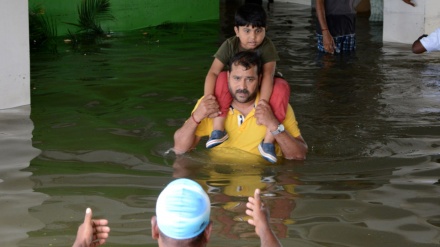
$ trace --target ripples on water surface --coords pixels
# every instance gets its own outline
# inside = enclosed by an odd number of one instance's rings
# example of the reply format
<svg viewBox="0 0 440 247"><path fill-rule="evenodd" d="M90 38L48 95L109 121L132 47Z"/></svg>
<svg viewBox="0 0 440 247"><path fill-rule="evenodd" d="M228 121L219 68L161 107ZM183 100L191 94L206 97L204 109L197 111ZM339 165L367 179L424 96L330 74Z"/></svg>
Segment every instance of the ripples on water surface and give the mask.
<svg viewBox="0 0 440 247"><path fill-rule="evenodd" d="M175 177L190 177L201 183L208 192L213 204L214 229L211 246L260 246L251 226L247 225L244 210L246 198L257 188L262 188L271 210L271 221L275 231L286 246L438 246L440 238L440 199L439 195L440 157L440 132L439 119L440 91L438 54L412 55L409 45L381 43L381 25L373 24L362 18L358 20L358 49L355 55L343 57L319 57L315 49L314 24L310 8L299 5L276 3L269 12L270 20L268 33L280 52L279 68L292 86L291 102L310 150L306 162L287 161L275 166L266 165L260 158L229 150L207 152L202 148L191 154L177 158L164 152L172 146L173 133L189 115L195 100L203 93L203 82L214 53L224 37L218 21L172 26L162 30L147 29L115 34L96 49L84 47L75 52L65 45L59 45L59 56L32 54L32 109L30 117L34 125L32 147L23 140L18 152L5 156L19 164L20 151L33 155L29 167L17 173L32 182L22 190L35 190L22 198L15 199L17 203L27 205L30 222L25 229L18 227L17 232L29 231L29 237L20 241L18 246L70 246L86 207L92 207L97 217L108 217L112 230L109 246L156 246L150 236L150 218L153 214L156 197L164 186ZM8 139L6 129L0 136L3 146ZM38 197L39 205L29 203L31 196ZM10 205L6 209L14 211L14 207ZM7 221L1 228L7 229ZM5 168L0 174L7 174Z"/></svg>

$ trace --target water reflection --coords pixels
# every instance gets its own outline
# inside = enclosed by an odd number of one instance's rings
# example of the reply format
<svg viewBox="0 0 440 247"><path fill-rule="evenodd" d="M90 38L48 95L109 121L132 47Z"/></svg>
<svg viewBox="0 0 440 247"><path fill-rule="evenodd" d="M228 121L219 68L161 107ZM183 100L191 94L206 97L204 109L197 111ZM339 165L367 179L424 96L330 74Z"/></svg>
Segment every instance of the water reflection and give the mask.
<svg viewBox="0 0 440 247"><path fill-rule="evenodd" d="M309 235L301 236L328 243L337 243L342 245L369 246L375 244L381 246L381 242L387 242L391 246L433 246L438 239L438 230L429 223L427 219L435 219L437 214L435 209L439 199L434 199L439 191L438 187L432 185L432 180L424 185L411 179L413 173L409 167L416 167L420 169L423 165L423 159L370 159L354 161L352 164L346 163L341 170L334 169L334 173L317 174L303 178L306 185L300 186L299 195L309 196L309 200L303 200L299 202L294 214L300 224L304 222L307 226ZM425 205L417 204L419 190L424 192L421 201ZM397 168L393 165L397 163L401 163ZM376 241L379 236L382 241Z"/></svg>
<svg viewBox="0 0 440 247"><path fill-rule="evenodd" d="M214 231L217 238L237 241L233 246L241 246L248 241L259 243L253 227L247 224L248 217L245 213L247 198L253 195L256 188L261 189L263 197L271 212L271 223L274 230L280 238L286 238L288 234L288 225L294 224L294 220L291 215L295 207L295 199L297 195L295 188L299 182L293 166L278 167L262 165L260 161L260 157L237 150L218 149L207 154L212 162L206 166L206 158L200 162L200 158L193 155L185 155L176 157L173 167L174 171L173 176L190 178L195 180L203 186L210 196L213 207L211 217L214 223ZM297 162L298 166L302 162Z"/></svg>
<svg viewBox="0 0 440 247"><path fill-rule="evenodd" d="M0 229L1 246L14 246L20 241L29 237L28 232L44 227L44 223L35 218L29 211L29 209L42 203L49 196L33 191L34 184L30 178L33 173L21 170L28 167L31 160L39 154L40 150L33 148L31 139L34 126L30 118L30 106L17 107L17 108L2 110L0 112L0 186L1 193L0 200L0 216L1 220Z"/></svg>
<svg viewBox="0 0 440 247"><path fill-rule="evenodd" d="M152 214L157 196L160 192L163 185L168 183L173 178L169 175L174 171L171 167L163 166L151 162L144 156L108 150L97 150L70 152L65 152L57 150L46 150L40 154L37 160L33 161L33 169L40 171L34 173L32 179L35 183L35 190L51 195L41 206L32 207L33 216L41 220L45 225L43 229L33 232L33 237L22 242L23 246L32 244L43 245L49 244L59 246L68 246L83 215L85 207L92 207L95 217L105 217L111 222L112 232L112 242L123 246L127 243L144 245L148 237L149 220L146 214ZM50 172L44 171L46 166L51 167ZM66 233L60 235L60 231Z"/></svg>

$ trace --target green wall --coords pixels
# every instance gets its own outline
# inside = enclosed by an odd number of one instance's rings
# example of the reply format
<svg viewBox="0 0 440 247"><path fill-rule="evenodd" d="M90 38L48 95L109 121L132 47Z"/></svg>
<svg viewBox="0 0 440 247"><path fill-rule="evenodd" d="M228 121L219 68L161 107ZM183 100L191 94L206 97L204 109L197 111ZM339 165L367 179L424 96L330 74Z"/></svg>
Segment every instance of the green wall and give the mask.
<svg viewBox="0 0 440 247"><path fill-rule="evenodd" d="M219 19L219 0L111 0L111 13L115 16L116 20L102 23L103 31L116 31L131 30L151 26L155 26L167 22L193 22L205 20ZM57 24L58 35L62 35L66 34L68 29L75 31L73 26L65 24L65 22L77 23L77 6L81 4L81 0L29 0L29 7L39 5L43 8L46 15L52 17Z"/></svg>

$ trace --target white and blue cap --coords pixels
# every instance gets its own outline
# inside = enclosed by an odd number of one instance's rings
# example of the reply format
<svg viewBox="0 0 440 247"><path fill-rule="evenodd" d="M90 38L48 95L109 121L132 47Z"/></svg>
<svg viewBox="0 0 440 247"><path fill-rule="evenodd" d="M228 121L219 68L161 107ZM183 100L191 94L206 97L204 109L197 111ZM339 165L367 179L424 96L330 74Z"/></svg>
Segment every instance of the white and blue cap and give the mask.
<svg viewBox="0 0 440 247"><path fill-rule="evenodd" d="M184 178L180 178L175 180L168 184L158 197L156 205L156 214L158 227L162 233L171 238L176 239L189 239L197 236L205 230L210 221L210 201L208 196L201 186L196 182L192 180Z"/></svg>

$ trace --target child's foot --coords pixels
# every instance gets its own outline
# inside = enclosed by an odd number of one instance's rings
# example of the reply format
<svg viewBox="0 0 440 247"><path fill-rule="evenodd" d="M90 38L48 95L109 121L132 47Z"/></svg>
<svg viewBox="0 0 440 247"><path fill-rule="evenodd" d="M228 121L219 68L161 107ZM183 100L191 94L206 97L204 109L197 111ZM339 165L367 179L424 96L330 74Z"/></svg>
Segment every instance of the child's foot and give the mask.
<svg viewBox="0 0 440 247"><path fill-rule="evenodd" d="M228 139L228 136L226 132L227 131L213 130L210 137L206 144L206 148L210 149L222 143Z"/></svg>
<svg viewBox="0 0 440 247"><path fill-rule="evenodd" d="M263 158L272 163L276 163L277 162L277 158L275 152L275 145L272 143L267 143L261 142L258 147L258 149Z"/></svg>

